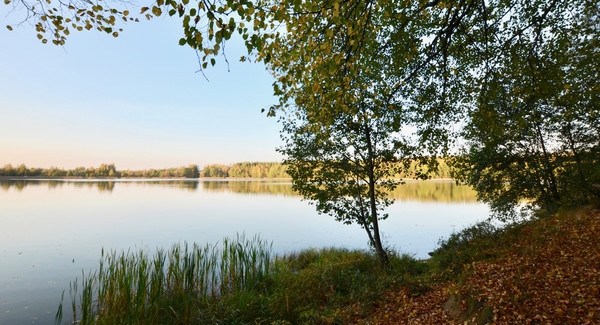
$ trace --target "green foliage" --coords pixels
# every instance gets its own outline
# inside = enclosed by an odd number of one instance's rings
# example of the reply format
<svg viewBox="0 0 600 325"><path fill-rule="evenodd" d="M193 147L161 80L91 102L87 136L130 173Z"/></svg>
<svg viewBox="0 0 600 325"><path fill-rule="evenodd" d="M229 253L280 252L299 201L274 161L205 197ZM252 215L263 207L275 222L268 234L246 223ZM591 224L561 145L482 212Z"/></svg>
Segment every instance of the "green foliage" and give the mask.
<svg viewBox="0 0 600 325"><path fill-rule="evenodd" d="M212 177L223 178L228 177L229 166L215 164L211 165L204 166L200 174L201 177Z"/></svg>
<svg viewBox="0 0 600 325"><path fill-rule="evenodd" d="M535 1L512 3L503 1L433 2L308 2L284 4L289 12L302 14L282 16L288 32L273 41L266 51L272 56L269 65L276 75L275 90L280 102L269 110L270 115L286 113L293 119L294 110L301 109L300 118L321 126L312 128L307 132L320 133L335 127L342 114L349 113L360 120L361 116L355 109L368 97L375 106L389 111L397 120L393 130L399 132L407 125L415 128L414 138L425 155L446 154L461 136L468 140L464 162L455 166L460 170L456 175L479 191L481 199L492 204L493 211L503 220L515 216L515 208L526 202L535 208L555 212L560 206L586 204L600 195L598 173L600 146L598 94L598 26L599 8L595 2L582 1ZM461 134L456 124L467 125ZM378 94L370 97L364 93Z"/></svg>
<svg viewBox="0 0 600 325"><path fill-rule="evenodd" d="M405 136L399 133L410 118L396 94L397 76L386 73L390 62L381 43L382 17L377 9L378 4L358 2L351 5L337 1L321 5L311 1L289 4L289 11L307 14L288 17L286 35L275 40L271 49L276 49L269 64L276 78L275 91L279 96L279 104L272 107L268 115L281 114L283 147L277 150L283 154L295 190L314 205L319 213L325 213L346 224L358 224L366 231L369 241L384 263L387 258L380 239L379 221L388 217L383 210L393 202L388 195L402 180L393 178L406 170L416 152L415 148ZM348 16L342 15L340 11L349 10Z"/></svg>
<svg viewBox="0 0 600 325"><path fill-rule="evenodd" d="M186 167L181 167L179 170L179 175L186 178L196 178L200 177L200 174L198 166L199 165L191 164Z"/></svg>
<svg viewBox="0 0 600 325"><path fill-rule="evenodd" d="M101 164L99 167L94 169L92 173L86 174L87 177L118 177L119 175L114 164Z"/></svg>
<svg viewBox="0 0 600 325"><path fill-rule="evenodd" d="M231 165L213 164L204 166L202 170L198 170L197 165L191 165L174 168L141 170L117 170L114 164L102 164L98 167L78 167L66 170L58 167L45 168L29 168L24 164L14 167L9 163L0 168L0 176L51 176L51 175L76 178L95 177L125 177L129 178L138 177L182 177L189 178L208 177L225 178L229 177L238 178L252 178L253 174L262 176L259 178L290 178L286 171L285 165L278 162L242 162ZM390 174L392 178L413 178L423 171L435 179L451 179L450 169L445 160L440 158L438 162L438 168L431 172L427 171L427 166L419 166L418 161L412 161L406 170L392 165ZM233 168L232 177L228 172ZM407 164L403 162L398 162L403 166ZM392 174L400 170L400 174Z"/></svg>
<svg viewBox="0 0 600 325"><path fill-rule="evenodd" d="M388 195L402 181L392 178L403 166L400 159L411 153L411 148L404 142L402 137L393 134L399 118L372 104L373 99L379 95L365 92L362 103L355 107L332 107L333 121L329 124L311 120L303 106L299 107L286 119L281 120L284 127L282 137L285 141L285 146L277 150L286 156L284 163L292 180L293 189L316 206L317 212L331 215L338 221L348 224L357 224L365 230L372 246L380 257L382 263L387 263L387 257L380 238L379 221L388 217L382 211L393 202Z"/></svg>
<svg viewBox="0 0 600 325"><path fill-rule="evenodd" d="M225 43L235 34L241 35L250 51L261 49L263 44L274 35L263 31L273 29L272 16L266 15L266 11L275 8L266 6L257 9L257 4L247 0L225 1L211 1L167 0L158 0L150 6L137 7L138 14L130 12L131 4L114 1L97 2L59 1L52 0L38 1L13 1L5 0L4 4L9 5L16 9L23 9L23 17L17 18L18 24L28 19L35 27L38 39L45 44L50 40L54 45L64 45L72 31L95 30L117 38L123 30L123 24L148 20L167 14L181 19L183 37L177 42L182 46L189 46L199 53L201 70L215 65L217 56L224 54ZM13 30L13 24L6 25L8 30Z"/></svg>
<svg viewBox="0 0 600 325"><path fill-rule="evenodd" d="M513 39L502 39L487 43L503 55L494 60L480 85L479 95L464 134L469 144L460 160L458 177L475 187L483 201L490 203L495 213L502 219L514 217L518 207L526 203L532 208L554 213L562 206L584 205L600 197L598 169L600 162L600 104L598 76L600 57L597 50L591 50L588 38L600 32L596 23L600 15L598 5L556 3L539 13L519 13L506 24L519 24L518 17L524 21L536 21L536 28L525 31ZM578 73L584 65L586 73Z"/></svg>

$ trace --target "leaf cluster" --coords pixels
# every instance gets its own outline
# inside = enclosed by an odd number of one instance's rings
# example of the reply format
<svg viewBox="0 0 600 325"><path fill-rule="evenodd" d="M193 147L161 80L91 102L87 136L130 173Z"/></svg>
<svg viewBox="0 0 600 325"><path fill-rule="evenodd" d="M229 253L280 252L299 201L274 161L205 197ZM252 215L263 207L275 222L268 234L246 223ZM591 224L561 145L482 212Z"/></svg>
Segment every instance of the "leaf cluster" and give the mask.
<svg viewBox="0 0 600 325"><path fill-rule="evenodd" d="M16 11L20 10L24 11L21 24L26 21L31 21L34 25L37 37L42 43L46 44L49 40L56 45L64 45L68 37L72 31L92 30L92 29L117 37L123 29L119 24L130 22L138 22L138 18L131 17L130 12L126 7L121 9L116 8L113 3L99 1L95 3L88 1L80 1L76 0L67 2L47 0L30 2L25 0L15 1L6 0L4 5L12 5L12 10ZM13 30L13 25L6 25L8 30Z"/></svg>

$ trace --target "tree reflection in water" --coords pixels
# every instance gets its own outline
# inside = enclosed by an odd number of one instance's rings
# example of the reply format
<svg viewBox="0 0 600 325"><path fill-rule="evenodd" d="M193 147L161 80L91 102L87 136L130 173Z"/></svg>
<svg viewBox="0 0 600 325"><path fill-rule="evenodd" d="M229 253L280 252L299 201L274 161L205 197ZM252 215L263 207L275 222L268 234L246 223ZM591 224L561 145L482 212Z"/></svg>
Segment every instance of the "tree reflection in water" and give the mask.
<svg viewBox="0 0 600 325"><path fill-rule="evenodd" d="M286 180L248 180L242 179L230 180L226 179L210 180L171 179L165 180L146 179L142 180L85 180L54 179L50 180L0 180L0 189L7 191L12 190L21 191L28 186L44 186L51 190L65 186L72 186L78 188L94 188L101 192L112 192L117 184L132 186L158 186L194 192L200 188L207 192L228 192L238 194L258 194L292 196L298 196L293 190L290 182ZM476 192L470 187L456 184L452 181L429 180L427 181L410 181L396 188L389 196L395 200L404 201L439 202L477 202Z"/></svg>

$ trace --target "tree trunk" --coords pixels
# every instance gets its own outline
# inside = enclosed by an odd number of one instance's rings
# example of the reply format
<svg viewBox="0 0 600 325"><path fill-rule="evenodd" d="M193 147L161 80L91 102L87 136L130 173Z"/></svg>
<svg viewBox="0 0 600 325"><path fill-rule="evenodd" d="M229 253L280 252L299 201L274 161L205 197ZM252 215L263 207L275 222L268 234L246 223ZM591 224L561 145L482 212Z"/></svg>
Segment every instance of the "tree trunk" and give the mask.
<svg viewBox="0 0 600 325"><path fill-rule="evenodd" d="M384 266L388 265L389 261L387 253L383 247L380 234L378 222L378 216L375 191L376 182L375 175L375 156L371 136L370 127L365 120L365 133L368 157L367 158L368 162L367 166L369 193L369 202L371 213L371 222L373 229L373 243L377 255L383 267Z"/></svg>

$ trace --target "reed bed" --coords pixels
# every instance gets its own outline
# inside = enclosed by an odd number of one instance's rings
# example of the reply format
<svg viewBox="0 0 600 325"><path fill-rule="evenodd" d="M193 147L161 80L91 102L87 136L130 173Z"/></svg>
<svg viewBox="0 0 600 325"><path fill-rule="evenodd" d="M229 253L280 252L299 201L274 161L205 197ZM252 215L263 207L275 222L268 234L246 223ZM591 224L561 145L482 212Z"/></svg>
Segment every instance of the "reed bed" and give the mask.
<svg viewBox="0 0 600 325"><path fill-rule="evenodd" d="M230 307L232 301L238 300L244 302L238 297L257 296L263 293L271 270L272 254L272 246L257 236L247 240L243 234L233 238L225 238L220 245L175 244L167 251L159 248L152 257L145 249L137 252L102 252L98 271L82 275L71 283L69 290L73 318L72 323L87 324L190 324L208 322L220 312L217 301L227 300ZM56 324L63 323L63 299L56 315Z"/></svg>

